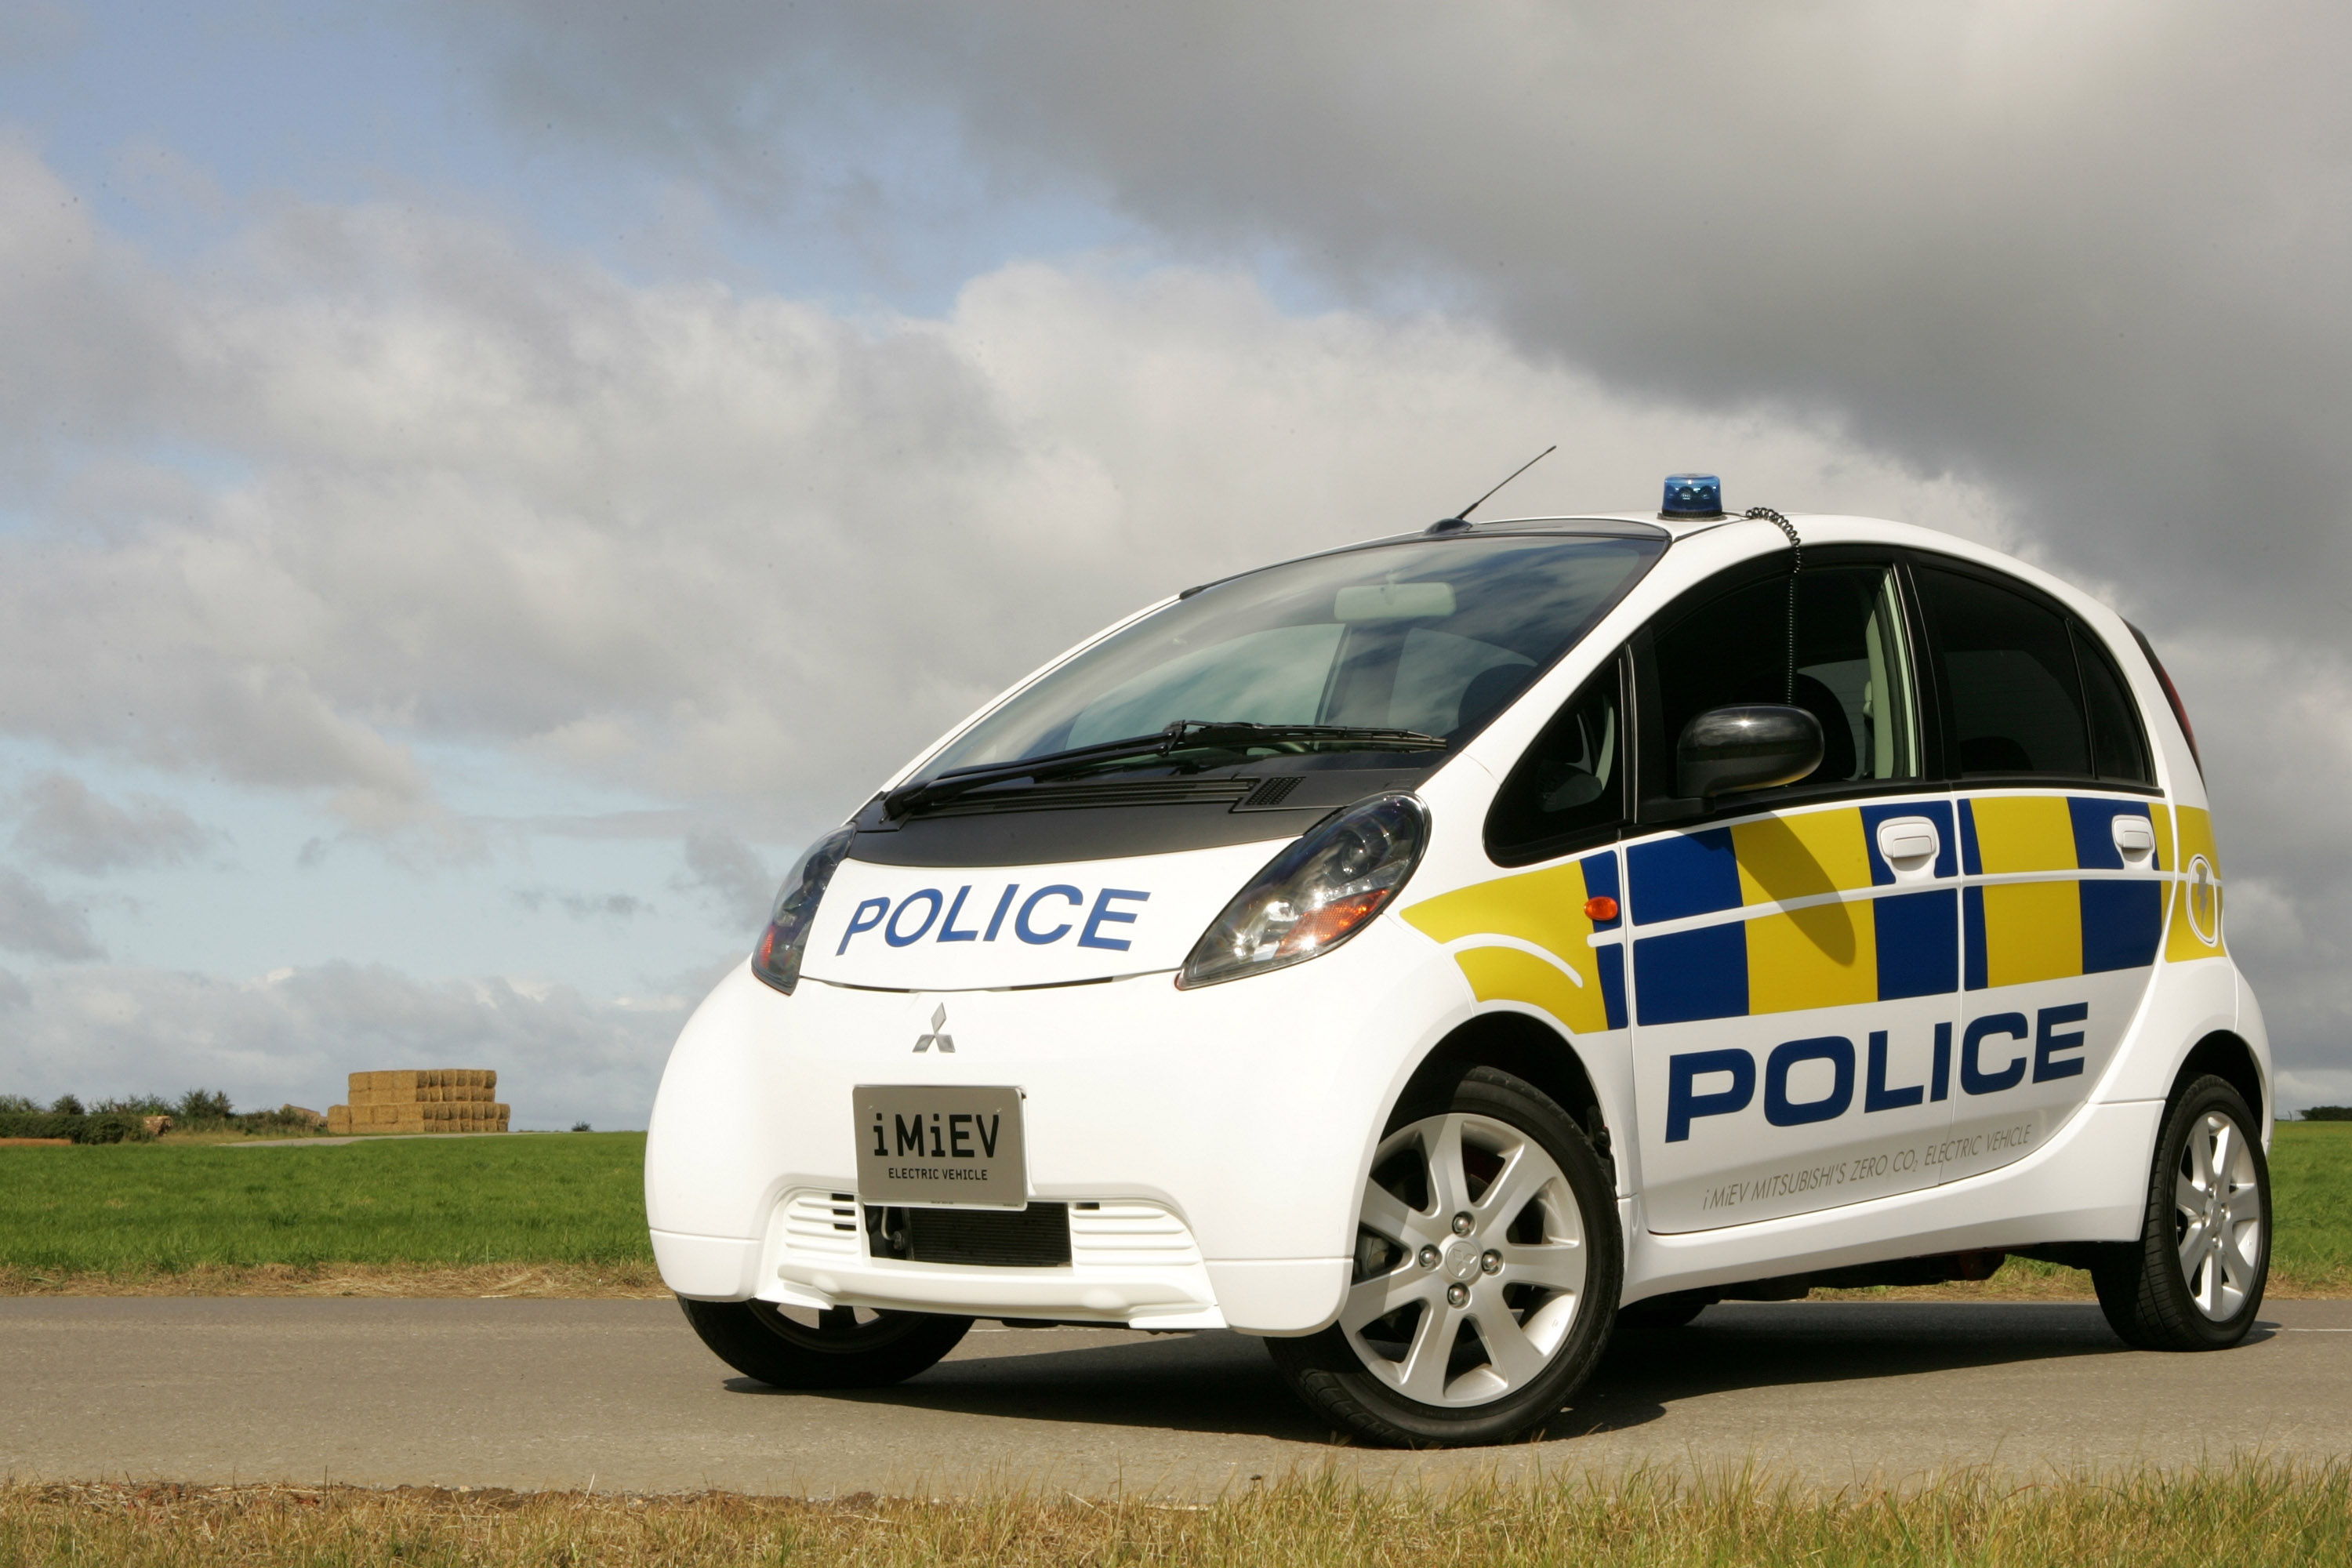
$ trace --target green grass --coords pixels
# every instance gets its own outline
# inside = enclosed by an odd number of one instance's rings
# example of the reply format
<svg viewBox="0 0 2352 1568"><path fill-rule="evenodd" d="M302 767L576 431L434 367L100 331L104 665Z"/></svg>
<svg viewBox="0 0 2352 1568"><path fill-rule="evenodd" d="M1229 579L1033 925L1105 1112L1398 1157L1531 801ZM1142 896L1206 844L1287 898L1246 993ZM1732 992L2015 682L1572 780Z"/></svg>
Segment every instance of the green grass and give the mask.
<svg viewBox="0 0 2352 1568"><path fill-rule="evenodd" d="M613 1265L650 1262L641 1199L642 1133L583 1133L446 1140L381 1139L338 1146L251 1149L160 1144L0 1150L0 1268L68 1274L173 1273L198 1267L528 1264ZM2276 1222L2273 1264L2282 1287L2352 1292L2352 1123L2284 1123L2278 1127L2272 1163Z"/></svg>
<svg viewBox="0 0 2352 1568"><path fill-rule="evenodd" d="M343 1145L251 1149L162 1144L0 1150L0 1268L70 1274L175 1272L205 1266L540 1263L609 1265L651 1260L642 1200L643 1133L580 1133L438 1140L388 1138Z"/></svg>
<svg viewBox="0 0 2352 1568"><path fill-rule="evenodd" d="M2271 1164L2274 1212L2273 1268L2308 1288L2335 1287L2352 1293L2352 1122L2280 1123L2275 1130Z"/></svg>

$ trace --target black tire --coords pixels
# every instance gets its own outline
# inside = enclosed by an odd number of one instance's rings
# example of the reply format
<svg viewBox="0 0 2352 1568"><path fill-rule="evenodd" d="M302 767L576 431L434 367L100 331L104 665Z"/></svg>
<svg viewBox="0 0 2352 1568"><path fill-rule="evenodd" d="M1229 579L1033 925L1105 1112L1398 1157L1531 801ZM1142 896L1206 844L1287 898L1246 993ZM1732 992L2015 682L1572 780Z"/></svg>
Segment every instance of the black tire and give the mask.
<svg viewBox="0 0 2352 1568"><path fill-rule="evenodd" d="M785 1390L818 1390L883 1387L898 1384L929 1368L953 1349L971 1325L971 1318L894 1311L869 1313L861 1322L853 1308L802 1315L815 1318L814 1327L763 1301L710 1302L680 1299L681 1307L698 1337L721 1360L747 1377Z"/></svg>
<svg viewBox="0 0 2352 1568"><path fill-rule="evenodd" d="M1507 1443L1539 1432L1575 1395L1606 1347L1615 1319L1623 1263L1612 1173L1571 1117L1541 1091L1507 1073L1482 1067L1408 1098L1391 1117L1381 1148L1420 1138L1435 1119L1463 1118L1464 1148L1475 1138L1524 1141L1501 1154L1474 1149L1460 1157L1470 1231L1454 1229L1432 1161L1423 1159L1425 1205L1386 1185L1383 1171L1399 1161L1411 1167L1417 1143L1376 1160L1366 1204L1378 1184L1399 1208L1449 1232L1438 1263L1423 1264L1437 1236L1416 1249L1364 1224L1360 1228L1355 1285L1340 1322L1312 1336L1266 1341L1275 1363L1297 1394L1321 1417L1370 1443L1391 1447L1451 1447ZM1381 1284L1426 1293L1428 1298L1360 1326L1361 1351L1348 1327L1359 1289ZM1548 1155L1556 1173L1530 1164L1544 1184L1522 1197L1518 1182L1501 1192L1506 1163L1528 1144ZM1443 1404L1408 1396L1401 1388L1425 1343L1440 1394ZM1515 1382L1488 1345L1487 1333L1518 1335L1509 1352L1540 1370ZM1580 1285L1571 1289L1517 1280L1524 1258L1530 1279L1558 1281L1571 1252L1581 1253ZM1579 1238L1573 1249L1562 1241L1570 1205ZM1406 1352L1390 1358L1378 1347L1401 1334ZM1470 1155L1495 1163L1483 1185ZM1374 1290L1360 1300L1383 1303L1397 1297ZM1557 1338L1548 1351L1530 1330ZM1371 1370L1376 1354L1386 1363L1385 1374Z"/></svg>
<svg viewBox="0 0 2352 1568"><path fill-rule="evenodd" d="M2167 1111L2153 1160L2141 1238L2104 1247L2091 1269L2100 1303L2113 1330L2128 1343L2144 1350L2210 1351L2236 1345L2251 1331L2261 1304L2270 1256L2272 1211L2267 1162L2259 1141L2259 1122L2237 1089L2219 1078L2205 1075L2186 1085ZM2232 1144L2227 1155L2238 1173L2217 1182L2197 1170L2213 1167L2213 1131L2225 1126ZM2193 1213L2186 1201L2201 1179L2206 1187L2224 1189L2211 1205ZM2196 1263L2184 1263L2182 1251L2195 1237L2220 1235ZM2252 1234L2243 1228L2248 1188L2254 1200ZM2223 1216L2221 1223L2208 1226L2206 1212Z"/></svg>

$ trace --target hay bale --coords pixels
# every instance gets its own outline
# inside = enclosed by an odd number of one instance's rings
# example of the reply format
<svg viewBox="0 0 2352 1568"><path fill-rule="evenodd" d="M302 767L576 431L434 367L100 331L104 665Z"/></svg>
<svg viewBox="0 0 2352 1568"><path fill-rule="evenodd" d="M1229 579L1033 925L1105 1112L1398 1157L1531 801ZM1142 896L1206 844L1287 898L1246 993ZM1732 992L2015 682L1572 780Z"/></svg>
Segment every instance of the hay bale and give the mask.
<svg viewBox="0 0 2352 1568"><path fill-rule="evenodd" d="M351 1108L347 1105L331 1105L328 1110L326 1121L329 1133L334 1135L349 1134L352 1126Z"/></svg>

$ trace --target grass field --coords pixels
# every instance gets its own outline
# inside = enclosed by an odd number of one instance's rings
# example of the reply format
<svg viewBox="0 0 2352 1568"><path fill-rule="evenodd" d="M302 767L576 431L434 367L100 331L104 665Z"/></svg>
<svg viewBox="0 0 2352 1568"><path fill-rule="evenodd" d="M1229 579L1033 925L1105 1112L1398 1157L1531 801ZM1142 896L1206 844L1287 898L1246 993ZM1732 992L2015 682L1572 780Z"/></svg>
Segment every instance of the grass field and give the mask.
<svg viewBox="0 0 2352 1568"><path fill-rule="evenodd" d="M2250 1462L2206 1472L2018 1479L1972 1470L1892 1492L1864 1489L1822 1494L1737 1476L1696 1484L1654 1472L1468 1488L1446 1494L1367 1489L1324 1476L1287 1479L1207 1504L1019 1493L959 1502L855 1497L825 1502L722 1495L640 1498L586 1494L115 1486L0 1486L0 1566L84 1563L203 1568L255 1563L514 1565L774 1563L888 1565L1216 1564L1517 1565L1801 1564L1813 1568L1895 1562L2033 1568L2352 1563L2352 1470L2341 1462L2313 1470Z"/></svg>
<svg viewBox="0 0 2352 1568"><path fill-rule="evenodd" d="M374 1269L530 1265L598 1270L650 1268L642 1196L643 1133L575 1133L427 1140L384 1137L346 1144L263 1148L148 1144L0 1150L0 1266L26 1283L54 1276L142 1276L359 1265Z"/></svg>
<svg viewBox="0 0 2352 1568"><path fill-rule="evenodd" d="M162 1144L0 1150L0 1293L86 1289L240 1293L635 1295L658 1292L644 1227L641 1192L642 1133L576 1133L440 1140L380 1139L337 1146L245 1149ZM2276 1217L2273 1288L2279 1295L2352 1295L2352 1122L2281 1124L2272 1162ZM2087 1295L2086 1275L2017 1259L1987 1285L1943 1288L1951 1295Z"/></svg>

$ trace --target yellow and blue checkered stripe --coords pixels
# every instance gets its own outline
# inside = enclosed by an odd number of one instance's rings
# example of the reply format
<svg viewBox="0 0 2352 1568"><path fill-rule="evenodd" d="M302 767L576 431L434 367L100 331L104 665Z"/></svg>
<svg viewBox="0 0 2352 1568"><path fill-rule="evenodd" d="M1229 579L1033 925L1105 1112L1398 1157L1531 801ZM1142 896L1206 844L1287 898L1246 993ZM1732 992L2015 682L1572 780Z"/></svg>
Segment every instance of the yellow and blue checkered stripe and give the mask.
<svg viewBox="0 0 2352 1568"><path fill-rule="evenodd" d="M1950 886L1870 896L1896 880L1875 844L1877 826L1887 818L1919 816L1937 824L1940 848L1933 875L1941 881L1957 876L1951 804L1942 799L1922 799L1768 818L1635 844L1627 850L1632 917L1638 927L1800 900L1818 901L1635 940L1633 963L1639 1018L1647 1026L1890 1000L1954 991L1958 978L1958 889Z"/></svg>
<svg viewBox="0 0 2352 1568"><path fill-rule="evenodd" d="M1775 817L1656 839L1627 849L1632 918L1637 928L1801 901L1801 905L1634 939L1633 966L1639 1020L1648 1026L1886 1001L2152 964L2164 928L2164 879L2054 876L1981 883L1986 875L2125 869L2111 830L2116 814L2156 813L2160 857L2169 835L2161 805L2137 800L2021 795L1947 801L1924 799ZM1933 879L1948 884L1892 893L1895 877L1875 846L1878 823L1895 816L1923 816L1937 824L1940 846Z"/></svg>
<svg viewBox="0 0 2352 1568"><path fill-rule="evenodd" d="M2126 868L2112 837L2115 816L2151 815L2158 827L2158 871L2170 868L2163 807L2142 800L2003 794L1959 801L1960 846L1964 872L1970 877L2027 874L2027 879L1973 884L1963 890L1966 988L1977 990L2141 967L2153 963L2164 931L2166 885L2160 878L2081 879L2032 874Z"/></svg>

